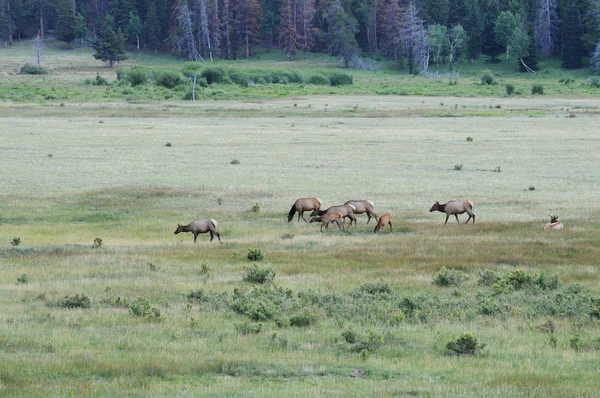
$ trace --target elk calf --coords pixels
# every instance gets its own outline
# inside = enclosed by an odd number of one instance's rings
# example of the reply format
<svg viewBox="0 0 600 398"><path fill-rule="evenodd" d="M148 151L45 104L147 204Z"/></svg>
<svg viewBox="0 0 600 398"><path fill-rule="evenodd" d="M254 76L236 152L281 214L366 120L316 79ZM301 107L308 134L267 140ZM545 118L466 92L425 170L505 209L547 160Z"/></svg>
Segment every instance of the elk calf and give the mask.
<svg viewBox="0 0 600 398"><path fill-rule="evenodd" d="M441 205L438 201L431 207L430 212L437 211L444 213L446 213L446 217L445 224L446 224L450 215L454 215L459 225L458 214L468 213L469 217L465 223L466 224L472 217L474 225L475 221L475 215L472 211L472 209L474 202L470 200L453 200Z"/></svg>
<svg viewBox="0 0 600 398"><path fill-rule="evenodd" d="M558 216L550 216L551 220L544 228L544 231L548 232L549 231L556 230L560 230L564 229L564 225L560 222L558 220Z"/></svg>
<svg viewBox="0 0 600 398"><path fill-rule="evenodd" d="M310 221L310 223L317 222L322 222L321 228L321 232L323 232L323 225L327 231L329 223L336 223L338 227L338 231L345 230L344 226L342 222L342 213L338 212L332 212L330 213L325 213L321 215L313 217Z"/></svg>
<svg viewBox="0 0 600 398"><path fill-rule="evenodd" d="M374 233L376 233L387 224L389 224L390 228L390 233L393 232L392 225L392 217L390 213L386 213L380 217L374 230Z"/></svg>

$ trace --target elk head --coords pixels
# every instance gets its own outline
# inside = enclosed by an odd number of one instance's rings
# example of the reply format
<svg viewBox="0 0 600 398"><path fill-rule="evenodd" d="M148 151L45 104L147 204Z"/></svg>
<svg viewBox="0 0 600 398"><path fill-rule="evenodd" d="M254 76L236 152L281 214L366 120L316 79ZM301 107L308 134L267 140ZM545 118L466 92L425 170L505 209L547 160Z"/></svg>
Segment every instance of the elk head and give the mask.
<svg viewBox="0 0 600 398"><path fill-rule="evenodd" d="M311 219L309 223L320 222L322 222L322 217L320 216L315 216L312 218Z"/></svg>
<svg viewBox="0 0 600 398"><path fill-rule="evenodd" d="M550 215L551 221L551 223L555 223L558 222L558 216L554 215L555 216Z"/></svg>
<svg viewBox="0 0 600 398"><path fill-rule="evenodd" d="M431 207L430 212L437 211L439 210L440 206L439 202L437 202Z"/></svg>
<svg viewBox="0 0 600 398"><path fill-rule="evenodd" d="M174 234L178 234L182 232L183 232L183 226L182 226L178 224L178 226L175 232L174 233Z"/></svg>

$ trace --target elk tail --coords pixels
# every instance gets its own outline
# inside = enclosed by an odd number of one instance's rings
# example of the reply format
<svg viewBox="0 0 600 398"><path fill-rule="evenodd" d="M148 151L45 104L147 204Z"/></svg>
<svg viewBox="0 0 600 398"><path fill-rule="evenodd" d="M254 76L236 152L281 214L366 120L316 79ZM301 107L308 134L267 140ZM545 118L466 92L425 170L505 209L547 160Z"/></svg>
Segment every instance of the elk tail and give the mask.
<svg viewBox="0 0 600 398"><path fill-rule="evenodd" d="M474 202L470 200L467 200L467 204L468 202L472 208L474 206Z"/></svg>
<svg viewBox="0 0 600 398"><path fill-rule="evenodd" d="M319 202L319 205L321 205L321 200L317 197L314 198Z"/></svg>
<svg viewBox="0 0 600 398"><path fill-rule="evenodd" d="M374 202L372 200L368 200L366 201L371 204L371 206L375 207L374 206Z"/></svg>
<svg viewBox="0 0 600 398"><path fill-rule="evenodd" d="M350 204L349 205L352 209L354 211L356 209L354 205Z"/></svg>
<svg viewBox="0 0 600 398"><path fill-rule="evenodd" d="M213 219L211 219L211 223L212 222L215 229L217 228L217 221Z"/></svg>

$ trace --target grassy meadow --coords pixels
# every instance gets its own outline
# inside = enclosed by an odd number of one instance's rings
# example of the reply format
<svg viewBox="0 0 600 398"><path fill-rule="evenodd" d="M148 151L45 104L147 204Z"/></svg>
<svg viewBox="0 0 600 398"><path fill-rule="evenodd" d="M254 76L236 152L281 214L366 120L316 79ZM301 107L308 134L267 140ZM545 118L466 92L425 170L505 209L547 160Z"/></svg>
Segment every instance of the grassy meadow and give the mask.
<svg viewBox="0 0 600 398"><path fill-rule="evenodd" d="M598 153L600 97L557 82L555 76L544 82L550 95L505 97L502 84L488 89L498 92L473 96L443 91L434 96L376 95L371 85L387 88L412 90L442 83L382 72L356 72L354 85L335 89L345 95L331 95L318 87L281 87L283 99L235 88L218 88L233 97L217 101L131 100L121 96L104 98L106 89L81 83L106 69L74 52L63 58L59 49L48 48L51 73L45 77L2 74L0 84L0 171L0 396L301 396L594 397L600 388L600 218ZM373 234L374 223L359 215L359 226L320 234L319 225L285 220L296 197L319 196L325 208L352 199L372 198L377 214L392 212L395 230ZM428 210L434 202L461 198L474 200L475 225L460 225ZM191 234L173 235L177 225L201 218L216 218L222 243L200 234L196 245ZM448 344L459 336L475 336L474 354L457 355ZM551 214L557 214L567 229L549 234L542 231ZM26 63L30 48L14 49L8 66ZM249 249L261 249L262 261L248 261ZM260 60L270 66L282 67L266 53ZM65 97L42 98L53 87ZM175 67L175 61L164 56L165 67ZM585 83L585 76L577 76L575 86ZM21 96L31 88L40 94ZM516 85L531 86L524 77Z"/></svg>

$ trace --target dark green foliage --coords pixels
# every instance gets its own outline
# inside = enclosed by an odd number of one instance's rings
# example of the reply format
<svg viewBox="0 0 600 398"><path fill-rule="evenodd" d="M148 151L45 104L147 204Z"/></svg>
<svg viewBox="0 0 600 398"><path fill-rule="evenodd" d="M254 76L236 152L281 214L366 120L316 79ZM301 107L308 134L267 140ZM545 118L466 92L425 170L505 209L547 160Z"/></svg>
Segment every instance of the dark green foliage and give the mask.
<svg viewBox="0 0 600 398"><path fill-rule="evenodd" d="M530 71L522 64L525 63L530 70L536 71L539 70L537 54L537 48L536 39L532 23L531 25L529 23L527 33L530 39L528 48L527 55L522 58L523 63L518 59L519 69L522 72L527 72Z"/></svg>
<svg viewBox="0 0 600 398"><path fill-rule="evenodd" d="M22 274L21 276L17 278L17 282L20 284L27 284L29 282L29 278L27 274Z"/></svg>
<svg viewBox="0 0 600 398"><path fill-rule="evenodd" d="M194 291L190 291L187 296L188 301L193 302L197 302L206 301L207 299L207 295L202 288Z"/></svg>
<svg viewBox="0 0 600 398"><path fill-rule="evenodd" d="M86 84L89 84L97 86L109 86L110 84L106 79L97 73L97 75L95 79L87 79L83 82Z"/></svg>
<svg viewBox="0 0 600 398"><path fill-rule="evenodd" d="M514 84L510 83L506 83L505 87L506 89L506 94L509 95L509 96L514 94L515 92L515 88Z"/></svg>
<svg viewBox="0 0 600 398"><path fill-rule="evenodd" d="M127 58L125 51L124 38L120 28L116 34L110 26L107 26L101 36L93 45L95 51L94 58L106 62L111 69L115 63L119 63Z"/></svg>
<svg viewBox="0 0 600 398"><path fill-rule="evenodd" d="M317 85L330 85L330 79L326 76L322 74L311 74L308 79L307 83Z"/></svg>
<svg viewBox="0 0 600 398"><path fill-rule="evenodd" d="M135 67L125 73L125 80L129 82L131 85L133 87L147 83L149 79L149 71L145 68Z"/></svg>
<svg viewBox="0 0 600 398"><path fill-rule="evenodd" d="M249 322L248 320L244 320L244 321L240 323L236 323L234 326L236 331L241 334L243 335L258 334L262 331L263 327L263 323L262 322L256 323Z"/></svg>
<svg viewBox="0 0 600 398"><path fill-rule="evenodd" d="M329 75L329 77L331 86L353 85L353 76L348 74L342 73L334 72Z"/></svg>
<svg viewBox="0 0 600 398"><path fill-rule="evenodd" d="M297 327L308 327L315 324L319 318L319 315L314 311L309 308L302 308L299 312L294 314L289 317L289 322L290 326Z"/></svg>
<svg viewBox="0 0 600 398"><path fill-rule="evenodd" d="M491 85L495 84L495 77L492 71L488 69L486 69L481 72L480 78L481 80L481 84L486 85Z"/></svg>
<svg viewBox="0 0 600 398"><path fill-rule="evenodd" d="M158 322L163 321L164 317L159 308L153 306L146 298L142 297L138 297L130 303L129 308L129 313L134 316L146 318L151 321Z"/></svg>
<svg viewBox="0 0 600 398"><path fill-rule="evenodd" d="M581 39L584 33L581 21L581 15L576 2L569 2L563 10L561 17L560 33L561 43L561 60L563 68L570 69L580 68L582 65L582 57L586 53Z"/></svg>
<svg viewBox="0 0 600 398"><path fill-rule="evenodd" d="M238 69L230 69L228 75L232 82L238 85L244 87L248 87L249 77L244 71Z"/></svg>
<svg viewBox="0 0 600 398"><path fill-rule="evenodd" d="M57 40L66 42L69 48L71 44L77 37L77 16L76 11L72 2L67 0L61 0L59 4L59 13L55 37Z"/></svg>
<svg viewBox="0 0 600 398"><path fill-rule="evenodd" d="M341 334L346 343L348 343L348 347L349 351L358 353L369 352L373 352L385 344L385 339L383 335L373 330L369 330L364 333L355 332L352 328L348 328Z"/></svg>
<svg viewBox="0 0 600 398"><path fill-rule="evenodd" d="M272 283L275 277L275 273L272 269L268 268L259 268L257 264L254 264L250 266L244 267L246 274L243 279L246 282L254 284L261 284ZM257 261L256 259L252 261Z"/></svg>
<svg viewBox="0 0 600 398"><path fill-rule="evenodd" d="M533 83L531 91L532 95L544 95L544 88L542 84L542 83Z"/></svg>
<svg viewBox="0 0 600 398"><path fill-rule="evenodd" d="M73 296L67 296L63 299L59 300L57 304L59 307L72 309L73 308L91 308L91 301L89 297L83 294L77 294Z"/></svg>
<svg viewBox="0 0 600 398"><path fill-rule="evenodd" d="M272 284L255 286L253 290L248 293L244 292L239 289L235 289L230 304L230 308L237 313L246 316L251 320L256 322L261 321L273 320L283 315L283 309L292 309L299 308L297 298L291 290L276 286Z"/></svg>
<svg viewBox="0 0 600 398"><path fill-rule="evenodd" d="M359 292L364 293L371 295L392 294L391 288L388 284L383 282L377 283L370 283L364 284L359 288Z"/></svg>
<svg viewBox="0 0 600 398"><path fill-rule="evenodd" d="M250 261L261 261L264 257L262 252L261 249L257 248L248 248L247 259Z"/></svg>
<svg viewBox="0 0 600 398"><path fill-rule="evenodd" d="M460 335L455 339L450 341L446 344L446 349L451 353L458 355L474 355L481 351L486 345L479 343L476 336L471 332L467 332Z"/></svg>
<svg viewBox="0 0 600 398"><path fill-rule="evenodd" d="M167 70L163 70L158 72L157 73L155 79L156 85L164 87L170 89L185 83L185 79L181 73L177 71Z"/></svg>
<svg viewBox="0 0 600 398"><path fill-rule="evenodd" d="M21 67L20 72L22 74L33 75L37 75L48 74L48 72L46 68L28 63Z"/></svg>
<svg viewBox="0 0 600 398"><path fill-rule="evenodd" d="M462 271L454 269L447 269L446 267L442 267L434 277L432 283L438 286L444 287L455 286L459 286L466 278L465 274Z"/></svg>
<svg viewBox="0 0 600 398"><path fill-rule="evenodd" d="M203 69L201 73L201 77L205 78L208 84L223 83L224 79L225 71L221 68L216 68L210 67L210 68Z"/></svg>
<svg viewBox="0 0 600 398"><path fill-rule="evenodd" d="M19 237L13 237L10 243L11 243L12 246L15 247L19 246L21 242L21 238Z"/></svg>

